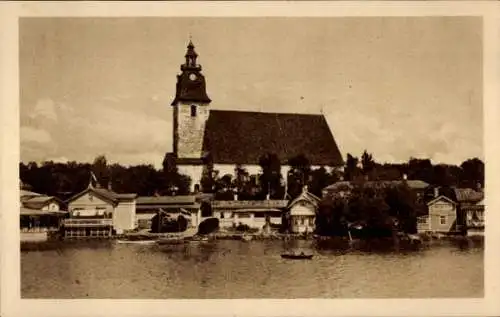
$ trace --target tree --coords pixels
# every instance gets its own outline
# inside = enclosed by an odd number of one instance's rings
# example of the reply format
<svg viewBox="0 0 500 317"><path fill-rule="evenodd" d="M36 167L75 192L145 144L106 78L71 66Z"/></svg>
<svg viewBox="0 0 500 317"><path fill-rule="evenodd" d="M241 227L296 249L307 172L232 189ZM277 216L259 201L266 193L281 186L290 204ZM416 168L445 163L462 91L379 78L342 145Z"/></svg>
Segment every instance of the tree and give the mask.
<svg viewBox="0 0 500 317"><path fill-rule="evenodd" d="M175 154L171 153L166 153L164 159L162 163L162 177L158 178L163 181L163 185L159 192L169 195L181 194L188 194L190 191L191 179L189 176L181 174L178 171L176 159Z"/></svg>
<svg viewBox="0 0 500 317"><path fill-rule="evenodd" d="M398 220L400 225L399 229L407 233L417 233L417 215L419 206L417 206L417 195L406 185L401 185L399 186L388 187L386 194L386 202L390 209L390 215Z"/></svg>
<svg viewBox="0 0 500 317"><path fill-rule="evenodd" d="M315 220L316 230L315 228L317 234L327 236L335 235L338 236L345 236L347 233L347 229L348 223L346 217L348 213L347 202L345 199L341 199L330 197L325 197L320 203L318 207L318 213Z"/></svg>
<svg viewBox="0 0 500 317"><path fill-rule="evenodd" d="M94 160L92 166L92 170L95 175L97 179L97 183L96 186L98 185L105 188L107 187L110 181L110 172L108 168L107 161L106 157L103 155L98 155Z"/></svg>
<svg viewBox="0 0 500 317"><path fill-rule="evenodd" d="M216 180L218 173L218 172L214 170L214 167L212 158L210 155L205 158L204 166L201 179L200 182L202 192L207 193L214 193L216 190Z"/></svg>
<svg viewBox="0 0 500 317"><path fill-rule="evenodd" d="M434 175L433 166L430 159L422 159L410 158L408 165L408 177L411 179L416 179L424 181L431 184L435 179Z"/></svg>
<svg viewBox="0 0 500 317"><path fill-rule="evenodd" d="M344 172L344 179L348 181L353 181L357 177L359 173L358 162L358 158L355 157L348 153L347 156L346 162L346 166Z"/></svg>
<svg viewBox="0 0 500 317"><path fill-rule="evenodd" d="M272 153L268 153L260 157L259 164L262 169L262 173L260 176L260 183L261 187L260 198L262 199L269 195L270 198L275 199L284 197L284 187L282 183L281 170L281 164L280 160L276 154Z"/></svg>
<svg viewBox="0 0 500 317"><path fill-rule="evenodd" d="M311 170L311 166L309 161L305 155L301 154L296 156L289 159L288 164L290 168L287 178L288 190L288 194L290 197L294 197L298 196L301 192L303 187L310 183Z"/></svg>
<svg viewBox="0 0 500 317"><path fill-rule="evenodd" d="M363 175L367 176L371 176L375 168L376 164L372 156L372 154L370 154L365 150L362 155L361 158L362 171Z"/></svg>
<svg viewBox="0 0 500 317"><path fill-rule="evenodd" d="M238 163L235 167L235 178L234 178L232 186L235 188L237 193L240 194L244 191L245 186L248 181L249 177L248 172L239 164Z"/></svg>
<svg viewBox="0 0 500 317"><path fill-rule="evenodd" d="M319 197L323 196L322 195L322 190L326 187L334 182L336 180L332 180L332 175L329 175L324 167L323 166L318 169L312 171L311 174L311 180L310 187L309 191L315 195Z"/></svg>
<svg viewBox="0 0 500 317"><path fill-rule="evenodd" d="M475 188L479 185L484 186L485 168L483 161L478 158L473 158L465 161L460 165L461 169L460 177L460 184L464 187Z"/></svg>

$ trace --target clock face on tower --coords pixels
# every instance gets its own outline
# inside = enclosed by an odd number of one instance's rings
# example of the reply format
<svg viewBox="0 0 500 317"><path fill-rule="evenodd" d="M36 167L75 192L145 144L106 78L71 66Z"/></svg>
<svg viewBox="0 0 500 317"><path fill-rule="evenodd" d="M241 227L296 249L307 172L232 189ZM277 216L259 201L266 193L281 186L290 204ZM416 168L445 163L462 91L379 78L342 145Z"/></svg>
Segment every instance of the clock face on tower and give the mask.
<svg viewBox="0 0 500 317"><path fill-rule="evenodd" d="M192 81L196 80L197 78L196 74L192 73L189 75L189 79Z"/></svg>

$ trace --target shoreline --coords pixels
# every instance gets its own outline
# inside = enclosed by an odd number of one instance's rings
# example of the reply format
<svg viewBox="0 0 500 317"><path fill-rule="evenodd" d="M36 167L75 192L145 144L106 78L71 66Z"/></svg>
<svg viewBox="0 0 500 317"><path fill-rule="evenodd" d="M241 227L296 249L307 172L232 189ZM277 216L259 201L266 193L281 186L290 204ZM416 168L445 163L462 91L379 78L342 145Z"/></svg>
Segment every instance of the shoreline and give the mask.
<svg viewBox="0 0 500 317"><path fill-rule="evenodd" d="M50 242L54 242L95 241L105 241L128 240L136 241L145 240L160 240L164 239L181 240L191 240L197 237L205 237L209 240L233 240L249 242L254 241L278 240L301 241L336 242L344 242L351 243L377 241L392 241L395 243L401 243L420 244L435 241L477 241L481 242L485 239L484 235L473 235L467 236L456 234L430 233L421 233L409 235L405 234L392 237L377 237L365 239L361 238L355 238L351 240L346 236L321 236L313 234L303 235L305 234L261 233L256 233L234 232L222 231L224 232L217 232L205 235L191 234L188 235L186 232L174 233L133 232L114 235L109 237L80 237L76 238L50 237L46 240L35 241L31 240L20 240L21 244L32 244Z"/></svg>

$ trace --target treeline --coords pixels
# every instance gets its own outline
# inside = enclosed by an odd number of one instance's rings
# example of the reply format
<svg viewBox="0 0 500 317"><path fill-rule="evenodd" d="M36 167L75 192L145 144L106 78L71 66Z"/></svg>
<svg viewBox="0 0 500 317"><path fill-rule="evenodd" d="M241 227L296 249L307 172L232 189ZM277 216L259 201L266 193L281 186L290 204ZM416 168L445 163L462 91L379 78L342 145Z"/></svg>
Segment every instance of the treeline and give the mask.
<svg viewBox="0 0 500 317"><path fill-rule="evenodd" d="M309 191L320 197L323 188L341 179L348 180L394 180L401 179L405 173L408 179L417 179L439 186L454 186L475 188L479 184L484 186L484 163L478 158L466 160L460 166L439 164L434 166L429 159L411 159L405 164L379 164L366 150L359 159L348 153L343 172L339 170L328 171L323 167L313 170L306 155L299 155L288 160L289 170L286 176L281 173L281 160L277 155L270 153L261 156L259 163L262 172L258 175L252 175L240 165L236 165L234 174L220 175L208 158L204 169L199 190L208 193L213 193L217 199L232 199L236 193L241 200L279 199L296 197L301 192L304 185L308 185ZM174 155L168 152L164 157L162 168L157 169L152 165L123 166L119 164L109 164L103 155L96 157L93 163L79 163L75 162L57 163L50 161L39 164L34 162L20 163L20 177L22 182L33 191L65 198L82 190L90 183L90 171L93 171L102 187L110 187L115 191L121 193L136 193L141 196L160 195L189 194L191 181L189 176L179 173Z"/></svg>
<svg viewBox="0 0 500 317"><path fill-rule="evenodd" d="M175 164L175 160L172 156L167 154L163 162L163 168L158 170L152 165L139 165L126 167L119 164L108 164L107 159L102 155L96 157L92 164L88 163L67 162L67 163L44 162L39 165L34 162L20 164L20 178L26 188L36 192L59 197L64 199L85 189L91 180L91 171L95 174L99 185L104 188L110 188L117 193L136 193L142 196L184 194L189 194L191 179L187 176L179 173Z"/></svg>
<svg viewBox="0 0 500 317"><path fill-rule="evenodd" d="M417 194L406 185L379 187L374 187L361 183L356 183L349 196L344 197L328 196L321 201L316 219L316 233L325 236L345 236L349 234L364 238L383 237L391 237L394 232L417 233L417 217L426 213L424 202L418 199Z"/></svg>
<svg viewBox="0 0 500 317"><path fill-rule="evenodd" d="M367 179L374 180L390 180L401 179L402 175L407 175L407 179L421 180L435 186L450 187L476 188L479 185L484 186L485 167L483 162L478 158L473 158L466 160L459 165L439 164L432 164L431 159L423 159L411 158L407 163L397 164L381 164L376 162L370 153L364 151L360 158L347 154L347 156L344 173L345 180Z"/></svg>

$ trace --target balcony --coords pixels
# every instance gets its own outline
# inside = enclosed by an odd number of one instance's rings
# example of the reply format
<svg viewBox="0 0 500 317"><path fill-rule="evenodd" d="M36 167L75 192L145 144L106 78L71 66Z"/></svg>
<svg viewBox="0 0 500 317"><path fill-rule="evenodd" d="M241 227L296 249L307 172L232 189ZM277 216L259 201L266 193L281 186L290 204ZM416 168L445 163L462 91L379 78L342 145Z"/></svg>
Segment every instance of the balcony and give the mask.
<svg viewBox="0 0 500 317"><path fill-rule="evenodd" d="M114 224L113 223L112 219L105 218L97 219L79 219L73 218L71 219L65 219L64 222L64 226L67 227L98 227L111 226Z"/></svg>

